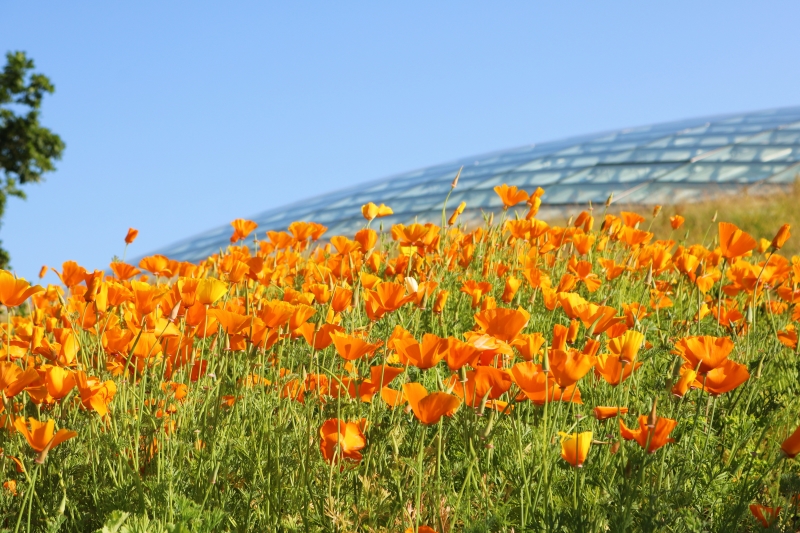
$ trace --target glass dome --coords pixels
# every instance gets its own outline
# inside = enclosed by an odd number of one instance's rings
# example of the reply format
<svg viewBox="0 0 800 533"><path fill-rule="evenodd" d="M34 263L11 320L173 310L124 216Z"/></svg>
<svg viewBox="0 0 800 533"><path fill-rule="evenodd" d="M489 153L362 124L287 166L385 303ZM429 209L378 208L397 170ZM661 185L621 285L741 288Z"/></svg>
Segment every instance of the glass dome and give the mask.
<svg viewBox="0 0 800 533"><path fill-rule="evenodd" d="M292 221L314 221L329 227L326 235L352 235L365 224L359 208L367 202L384 203L394 209L394 215L381 220L386 228L393 223L428 222L440 223L443 203L455 174L462 169L458 185L448 201L448 212L464 201L468 206L460 220L475 220L484 212L498 211L503 206L492 188L505 182L531 191L537 187L545 189L540 216L545 219L572 206L602 203L613 193L615 204L665 204L689 202L753 187L763 189L792 183L800 168L800 106L771 110L692 119L626 129L525 146L463 159L381 179L262 212L249 218L259 224L258 231L285 230ZM173 244L157 252L182 261L198 261L226 247L233 230L229 224Z"/></svg>

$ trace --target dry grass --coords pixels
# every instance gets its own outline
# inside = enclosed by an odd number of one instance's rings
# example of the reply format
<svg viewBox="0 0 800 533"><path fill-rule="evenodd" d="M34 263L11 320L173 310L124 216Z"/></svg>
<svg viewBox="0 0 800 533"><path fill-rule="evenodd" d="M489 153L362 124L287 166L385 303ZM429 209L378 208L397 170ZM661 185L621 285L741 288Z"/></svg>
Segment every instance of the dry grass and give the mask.
<svg viewBox="0 0 800 533"><path fill-rule="evenodd" d="M716 223L722 220L733 223L757 239L763 238L771 241L778 229L785 223L789 223L796 233L800 230L800 181L785 189L767 194L753 194L745 191L735 196L719 197L701 201L696 203L663 206L659 214L642 225L642 229L648 229L656 234L657 238L671 238L679 242L702 243L712 247L717 236ZM613 204L608 212L617 215L622 211L631 211L646 214L649 209L652 214L652 207L636 205ZM794 237L789 239L781 253L785 256L800 255L800 232ZM677 214L682 216L686 219L680 230L673 231L670 225L670 217ZM566 224L566 219L549 221L553 224L560 225ZM603 210L595 208L595 215ZM571 215L576 215L581 210L577 209Z"/></svg>

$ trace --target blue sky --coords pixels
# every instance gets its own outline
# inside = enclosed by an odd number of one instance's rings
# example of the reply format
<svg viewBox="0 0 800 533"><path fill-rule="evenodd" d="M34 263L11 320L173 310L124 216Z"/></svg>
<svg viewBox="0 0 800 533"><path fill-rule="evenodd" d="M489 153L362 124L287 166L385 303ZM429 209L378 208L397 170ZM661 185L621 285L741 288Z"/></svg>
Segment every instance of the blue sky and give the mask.
<svg viewBox="0 0 800 533"><path fill-rule="evenodd" d="M61 135L67 145L63 159L44 184L27 187L28 201L10 199L0 232L17 274L32 279L42 264L57 266L71 258L89 268L105 268L113 255L121 255L128 226L141 230L128 256L139 256L187 236L308 196L463 156L615 128L697 116L800 104L798 63L800 4L791 2L502 2L284 2L35 2L5 1L1 8L0 51L25 50L56 85L56 94L44 100L43 123Z"/></svg>

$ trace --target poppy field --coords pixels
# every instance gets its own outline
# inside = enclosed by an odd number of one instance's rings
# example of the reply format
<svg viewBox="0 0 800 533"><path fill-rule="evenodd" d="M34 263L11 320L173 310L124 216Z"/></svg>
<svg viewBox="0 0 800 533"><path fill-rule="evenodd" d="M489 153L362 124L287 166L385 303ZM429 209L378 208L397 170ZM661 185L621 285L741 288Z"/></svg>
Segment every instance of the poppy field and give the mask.
<svg viewBox="0 0 800 533"><path fill-rule="evenodd" d="M314 222L295 222L285 231L260 231L254 221L234 220L229 247L194 265L155 254L133 264L115 259L107 271L90 272L71 260L54 268L62 285L42 287L0 270L0 303L7 308L0 325L0 469L0 529L7 531L185 532L189 531L379 532L664 531L798 531L800 521L800 349L796 325L800 320L800 258L780 255L791 229L777 221L774 235L751 235L723 219L708 221L702 242L687 242L682 217L673 216L664 235L650 232L660 212L610 214L609 206L589 207L559 227L537 218L542 194L503 185L494 188L506 209L468 227L458 223L466 205L443 209L441 224L379 225L392 206L363 205L364 227L353 236L334 236ZM133 228L124 239L126 247L137 238Z"/></svg>

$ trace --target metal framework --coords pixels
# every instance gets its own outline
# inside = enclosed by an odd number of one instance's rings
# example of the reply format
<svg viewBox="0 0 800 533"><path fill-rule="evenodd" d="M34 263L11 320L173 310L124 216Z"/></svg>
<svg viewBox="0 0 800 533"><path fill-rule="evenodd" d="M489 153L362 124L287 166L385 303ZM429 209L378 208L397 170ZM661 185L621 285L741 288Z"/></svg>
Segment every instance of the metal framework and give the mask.
<svg viewBox="0 0 800 533"><path fill-rule="evenodd" d="M704 197L732 193L753 186L779 186L792 183L800 169L800 106L771 110L693 119L632 128L538 144L463 159L385 178L263 212L250 218L259 224L259 230L284 230L294 220L314 221L329 227L327 235L351 235L364 225L359 208L366 202L386 203L396 214L383 220L385 224L420 222L441 222L442 205L456 171L463 167L458 185L447 203L450 209L466 201L465 220L475 219L485 212L497 211L503 206L492 188L504 182L530 191L540 186L546 191L542 199L542 214L570 206L604 202L613 191L616 201L631 204L665 204L695 201ZM226 247L232 228L226 225L177 243L157 252L175 259L197 261Z"/></svg>

